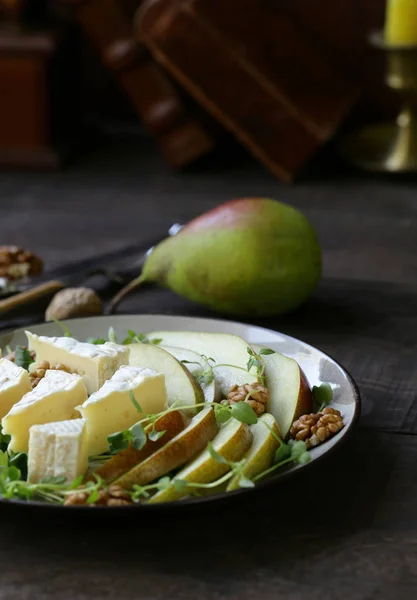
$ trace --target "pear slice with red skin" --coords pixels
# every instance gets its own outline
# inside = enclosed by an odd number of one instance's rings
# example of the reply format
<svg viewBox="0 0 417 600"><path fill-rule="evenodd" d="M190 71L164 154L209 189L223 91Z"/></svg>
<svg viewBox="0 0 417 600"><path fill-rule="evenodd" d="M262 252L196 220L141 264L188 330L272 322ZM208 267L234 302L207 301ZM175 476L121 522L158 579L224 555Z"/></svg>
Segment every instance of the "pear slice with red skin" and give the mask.
<svg viewBox="0 0 417 600"><path fill-rule="evenodd" d="M115 483L127 490L132 489L133 485L145 485L153 481L157 480L171 471L180 467L193 458L206 447L208 443L216 436L218 429L213 408L209 407L204 409L193 418L185 429L161 448L138 465L117 479Z"/></svg>
<svg viewBox="0 0 417 600"><path fill-rule="evenodd" d="M237 462L242 458L250 447L252 442L252 434L249 426L232 418L224 425L212 443L215 451L221 456L230 461ZM175 480L185 481L189 483L198 483L202 484L214 482L225 474L230 470L230 466L226 463L216 461L211 455L207 448L203 452L187 465L175 476ZM184 489L177 489L173 481L166 489L162 490L153 496L148 502L152 503L169 502L177 500L189 494L192 487L185 486Z"/></svg>
<svg viewBox="0 0 417 600"><path fill-rule="evenodd" d="M269 400L267 406L267 412L272 414L275 418L279 426L283 440L287 436L293 422L302 415L312 412L312 393L307 379L299 364L295 360L277 352L272 353L274 354L262 355L265 365L266 384L269 391ZM254 345L255 352L259 353L263 346Z"/></svg>
<svg viewBox="0 0 417 600"><path fill-rule="evenodd" d="M95 481L94 474L99 476L108 484L124 474L154 453L180 433L190 421L185 414L178 411L172 411L157 419L154 425L155 431L165 433L158 439L152 442L148 437L145 444L141 450L137 450L131 446L128 448L117 453L108 460L93 473L85 479ZM148 425L144 430L147 435L152 429L152 425Z"/></svg>

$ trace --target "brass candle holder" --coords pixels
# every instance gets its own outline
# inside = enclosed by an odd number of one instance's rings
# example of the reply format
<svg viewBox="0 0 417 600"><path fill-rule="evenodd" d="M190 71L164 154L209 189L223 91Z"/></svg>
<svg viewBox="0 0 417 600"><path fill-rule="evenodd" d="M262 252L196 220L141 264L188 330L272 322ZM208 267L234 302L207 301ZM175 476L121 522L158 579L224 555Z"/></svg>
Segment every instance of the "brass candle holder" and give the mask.
<svg viewBox="0 0 417 600"><path fill-rule="evenodd" d="M375 32L370 36L370 41L373 46L387 53L386 72L385 80L388 86L397 91L403 97L403 108L394 122L380 123L369 126L343 139L340 144L340 149L345 158L351 163L365 170L376 172L409 173L417 172L417 45L397 46L388 45L380 32Z"/></svg>

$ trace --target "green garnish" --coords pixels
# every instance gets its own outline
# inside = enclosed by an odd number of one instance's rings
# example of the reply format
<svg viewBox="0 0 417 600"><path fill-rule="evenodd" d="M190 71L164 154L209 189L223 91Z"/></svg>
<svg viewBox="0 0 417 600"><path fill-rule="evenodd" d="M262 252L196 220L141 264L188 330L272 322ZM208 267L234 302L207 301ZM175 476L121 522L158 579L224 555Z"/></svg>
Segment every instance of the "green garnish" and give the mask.
<svg viewBox="0 0 417 600"><path fill-rule="evenodd" d="M221 424L226 422L233 417L240 422L251 425L256 423L258 419L256 413L248 403L243 400L232 405L220 404L214 404L215 415L218 423Z"/></svg>
<svg viewBox="0 0 417 600"><path fill-rule="evenodd" d="M21 346L17 346L15 350L15 364L29 371L29 367L34 361L29 350L26 348Z"/></svg>
<svg viewBox="0 0 417 600"><path fill-rule="evenodd" d="M145 445L147 437L140 421L127 430L117 432L109 436L108 435L109 450L111 454L119 452L128 448L130 445L137 450L141 450Z"/></svg>
<svg viewBox="0 0 417 600"><path fill-rule="evenodd" d="M63 330L65 338L66 337L72 337L72 334L69 328L63 323L59 320L55 318L51 319L58 325L59 325L62 330Z"/></svg>
<svg viewBox="0 0 417 600"><path fill-rule="evenodd" d="M323 383L319 386L313 386L312 390L313 402L313 412L317 413L320 412L329 405L330 405L333 399L333 392L332 388L329 383Z"/></svg>
<svg viewBox="0 0 417 600"><path fill-rule="evenodd" d="M91 338L87 338L86 342L91 344L98 345L104 344L106 341L104 337L99 338L89 337Z"/></svg>
<svg viewBox="0 0 417 600"><path fill-rule="evenodd" d="M6 451L11 439L11 436L2 433L2 426L0 422L0 451Z"/></svg>
<svg viewBox="0 0 417 600"><path fill-rule="evenodd" d="M162 341L162 339L158 339L150 340L145 334L141 333L137 333L132 330L127 330L127 337L123 341L123 345L127 345L135 343L141 343L159 345Z"/></svg>

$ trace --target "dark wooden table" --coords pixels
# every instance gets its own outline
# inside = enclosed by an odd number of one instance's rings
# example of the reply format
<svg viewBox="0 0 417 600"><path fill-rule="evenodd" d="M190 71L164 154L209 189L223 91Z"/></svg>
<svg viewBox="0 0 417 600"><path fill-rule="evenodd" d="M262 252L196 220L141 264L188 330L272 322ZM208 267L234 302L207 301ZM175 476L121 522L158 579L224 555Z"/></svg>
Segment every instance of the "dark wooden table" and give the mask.
<svg viewBox="0 0 417 600"><path fill-rule="evenodd" d="M0 174L0 242L26 245L44 256L49 266L164 233L174 221L184 221L228 199L243 196L271 196L303 209L316 227L324 250L324 280L311 301L292 315L257 323L301 337L338 358L358 380L364 399L361 425L351 439L338 453L308 473L276 488L209 509L162 513L154 518L110 521L98 517L65 519L23 511L0 510L0 600L160 599L187 600L207 599L370 600L400 600L417 598L417 404L417 188L414 181L367 177L335 168L330 177L317 171L292 188L283 187L249 159L214 170L205 169L181 175L168 172L146 140L113 140L69 170L54 174ZM205 315L209 313L160 289L131 296L119 310Z"/></svg>

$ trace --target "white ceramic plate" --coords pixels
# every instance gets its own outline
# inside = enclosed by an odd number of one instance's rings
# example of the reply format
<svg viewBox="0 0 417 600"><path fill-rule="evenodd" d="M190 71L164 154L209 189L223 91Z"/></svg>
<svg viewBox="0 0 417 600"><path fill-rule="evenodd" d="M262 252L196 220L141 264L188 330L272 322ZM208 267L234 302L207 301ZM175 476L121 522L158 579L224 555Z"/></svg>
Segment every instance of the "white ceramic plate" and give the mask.
<svg viewBox="0 0 417 600"><path fill-rule="evenodd" d="M128 329L143 333L155 330L170 330L232 333L241 336L250 343L266 346L295 359L304 371L311 386L326 382L332 385L334 398L331 406L341 411L346 426L332 439L311 451L311 462L303 466L294 466L278 472L268 479L260 483L257 487L279 480L295 472L308 467L331 451L345 439L351 431L360 413L360 397L358 389L353 379L347 371L333 359L319 350L299 340L271 330L237 322L189 317L156 315L125 315L71 320L64 322L76 339L83 340L89 337L106 337L110 325L114 328L118 339L123 340ZM12 347L28 343L23 329L4 332L0 335L0 348L4 349L8 344ZM60 325L48 323L29 327L31 332L48 336L63 335ZM201 498L186 500L170 505L177 506L192 502L206 502L214 500L220 496L209 496ZM142 504L127 509L142 510L148 508L158 509L169 505L150 505ZM221 495L228 496L251 492L245 489Z"/></svg>

